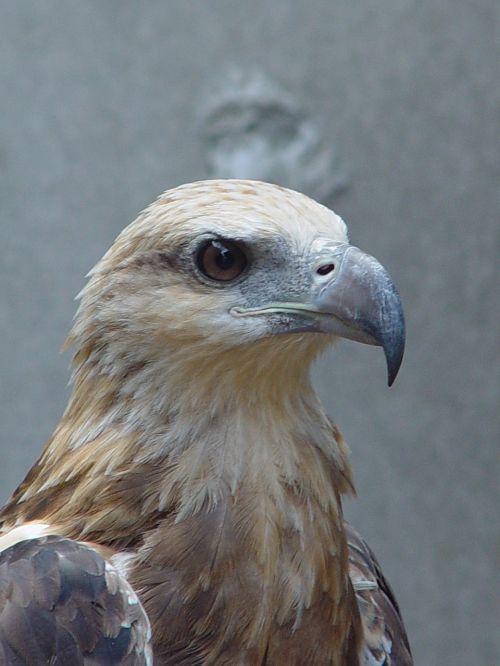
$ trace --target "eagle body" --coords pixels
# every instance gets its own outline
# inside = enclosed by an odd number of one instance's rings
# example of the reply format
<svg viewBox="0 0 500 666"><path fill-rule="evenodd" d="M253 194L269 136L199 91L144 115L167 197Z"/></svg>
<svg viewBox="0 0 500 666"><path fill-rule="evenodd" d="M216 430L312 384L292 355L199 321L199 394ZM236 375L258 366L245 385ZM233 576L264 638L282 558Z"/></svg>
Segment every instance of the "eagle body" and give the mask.
<svg viewBox="0 0 500 666"><path fill-rule="evenodd" d="M392 376L401 363L401 314L392 284L376 260L349 245L344 223L332 212L304 196L273 185L249 181L205 181L167 191L129 226L90 274L68 342L74 348L72 392L67 409L43 453L0 514L0 643L7 664L46 663L192 665L407 665L412 663L399 609L371 551L342 517L342 494L354 492L346 445L338 429L327 417L311 385L308 372L314 359L339 335L383 346ZM51 642L37 637L23 647L21 616L37 627L49 622ZM36 583L24 590L19 575L28 569ZM63 655L79 654L77 662Z"/></svg>

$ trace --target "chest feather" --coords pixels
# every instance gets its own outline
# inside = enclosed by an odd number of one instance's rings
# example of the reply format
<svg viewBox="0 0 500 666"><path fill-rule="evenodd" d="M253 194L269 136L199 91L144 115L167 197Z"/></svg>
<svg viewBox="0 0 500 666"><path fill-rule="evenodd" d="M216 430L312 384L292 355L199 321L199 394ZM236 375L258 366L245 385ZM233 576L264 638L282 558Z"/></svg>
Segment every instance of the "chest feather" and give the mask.
<svg viewBox="0 0 500 666"><path fill-rule="evenodd" d="M284 513L276 503L251 492L230 497L210 509L179 520L166 518L147 538L129 572L129 580L140 595L153 627L155 664L270 664L355 666L359 625L358 613L347 573L347 556L341 517L297 496L290 490Z"/></svg>

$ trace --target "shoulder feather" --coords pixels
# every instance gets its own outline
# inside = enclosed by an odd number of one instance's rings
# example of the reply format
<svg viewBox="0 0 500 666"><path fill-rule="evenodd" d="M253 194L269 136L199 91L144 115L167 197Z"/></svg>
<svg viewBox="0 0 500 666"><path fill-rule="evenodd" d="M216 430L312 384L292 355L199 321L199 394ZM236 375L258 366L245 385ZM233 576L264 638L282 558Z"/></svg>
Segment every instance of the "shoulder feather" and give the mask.
<svg viewBox="0 0 500 666"><path fill-rule="evenodd" d="M364 642L361 657L361 666L413 666L413 661L407 636L401 613L393 592L382 572L380 565L368 545L349 524L344 523L349 550L349 574L354 588L363 626Z"/></svg>
<svg viewBox="0 0 500 666"><path fill-rule="evenodd" d="M57 536L47 536L18 542L0 553L0 663L15 666L46 663L73 666L122 666L149 666L152 662L150 647L150 629L147 617L136 595L128 583L97 551L86 545Z"/></svg>

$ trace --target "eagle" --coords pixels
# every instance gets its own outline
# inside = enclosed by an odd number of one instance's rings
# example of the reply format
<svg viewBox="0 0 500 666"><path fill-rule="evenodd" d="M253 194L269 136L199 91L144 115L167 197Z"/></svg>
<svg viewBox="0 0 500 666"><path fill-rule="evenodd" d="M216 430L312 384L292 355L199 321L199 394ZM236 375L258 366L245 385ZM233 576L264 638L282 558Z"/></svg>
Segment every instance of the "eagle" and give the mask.
<svg viewBox="0 0 500 666"><path fill-rule="evenodd" d="M128 665L409 666L413 661L397 602L369 546L343 518L342 496L354 492L347 446L338 428L327 416L310 382L311 363L339 337L383 347L391 386L402 361L405 333L402 304L391 278L379 262L350 243L345 222L332 211L304 195L276 185L248 180L212 180L183 185L165 192L127 227L89 274L66 345L73 347L72 390L65 412L37 462L3 508L0 515L0 663L11 665Z"/></svg>

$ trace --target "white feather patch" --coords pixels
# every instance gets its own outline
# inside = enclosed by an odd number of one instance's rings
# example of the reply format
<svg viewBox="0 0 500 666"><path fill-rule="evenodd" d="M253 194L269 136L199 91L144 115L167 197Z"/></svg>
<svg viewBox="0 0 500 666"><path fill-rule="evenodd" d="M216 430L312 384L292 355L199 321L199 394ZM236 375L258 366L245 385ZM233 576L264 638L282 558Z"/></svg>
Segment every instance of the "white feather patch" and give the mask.
<svg viewBox="0 0 500 666"><path fill-rule="evenodd" d="M0 537L0 552L18 543L26 540L35 539L53 533L49 524L37 522L31 522L16 527L1 536Z"/></svg>

